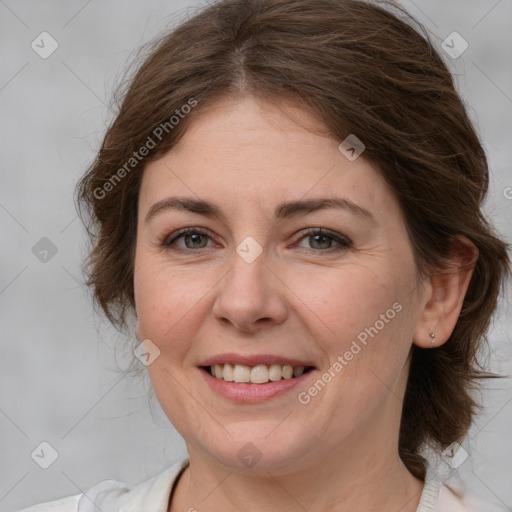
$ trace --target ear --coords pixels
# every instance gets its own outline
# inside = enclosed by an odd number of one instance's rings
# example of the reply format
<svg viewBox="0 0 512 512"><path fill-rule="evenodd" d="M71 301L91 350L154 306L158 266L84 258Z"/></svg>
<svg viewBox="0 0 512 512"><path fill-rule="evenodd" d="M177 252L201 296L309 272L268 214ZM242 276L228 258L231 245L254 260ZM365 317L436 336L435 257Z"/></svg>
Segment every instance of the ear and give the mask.
<svg viewBox="0 0 512 512"><path fill-rule="evenodd" d="M475 245L467 238L461 235L455 238L450 251L448 267L434 274L429 281L429 285L425 289L425 301L422 312L413 337L414 344L423 348L431 348L439 346L445 343L451 335L459 317L465 295L467 291L479 253Z"/></svg>

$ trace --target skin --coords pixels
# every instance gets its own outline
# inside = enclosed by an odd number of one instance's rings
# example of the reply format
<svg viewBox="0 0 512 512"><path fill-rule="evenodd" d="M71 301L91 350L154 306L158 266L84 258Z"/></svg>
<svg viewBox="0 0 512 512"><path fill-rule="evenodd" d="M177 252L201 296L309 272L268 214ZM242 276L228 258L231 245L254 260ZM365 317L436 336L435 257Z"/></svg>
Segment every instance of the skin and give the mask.
<svg viewBox="0 0 512 512"><path fill-rule="evenodd" d="M472 272L463 272L459 265L478 256L470 241L461 238L452 251L453 274L435 275L419 284L411 247L398 203L373 166L362 156L351 162L337 149L340 141L305 128L303 123L320 131L323 127L313 114L295 102L281 102L281 108L247 97L223 99L193 119L183 138L168 154L146 165L140 191L134 283L139 340L149 339L161 352L148 369L154 391L166 415L187 442L190 464L179 480L168 511L205 510L244 511L416 511L424 483L408 472L398 455L399 426L412 345L431 347L430 332L435 332L436 346L446 342L455 325ZM316 369L299 388L266 402L255 404L236 404L212 392L197 367L206 357L225 352L245 354L274 354L312 361ZM371 326L397 302L402 308L307 405L297 401L298 392L305 391L346 351L361 332ZM342 196L372 213L374 222L347 209L328 208L277 221L273 208L285 201ZM152 205L171 196L211 201L223 211L224 220L186 211L162 210L146 223L145 218ZM250 264L235 249L248 235L254 238L264 251ZM263 456L252 468L246 467L236 455L247 442L252 442ZM351 246L305 234L306 228L324 228L350 240ZM187 227L203 228L209 235L175 239L178 230ZM303 122L297 125L286 113Z"/></svg>

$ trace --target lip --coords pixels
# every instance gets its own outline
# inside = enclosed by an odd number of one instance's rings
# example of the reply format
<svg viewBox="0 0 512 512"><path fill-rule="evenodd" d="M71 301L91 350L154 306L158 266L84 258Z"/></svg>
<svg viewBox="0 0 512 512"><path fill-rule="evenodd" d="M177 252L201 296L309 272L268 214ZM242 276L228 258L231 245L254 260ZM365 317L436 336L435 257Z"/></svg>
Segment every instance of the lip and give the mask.
<svg viewBox="0 0 512 512"><path fill-rule="evenodd" d="M228 363L233 365L238 364L245 365L253 367L262 364L270 365L272 364L289 365L294 367L301 366L307 367L310 366L315 367L312 361L301 361L297 359L288 358L283 356L267 354L253 355L242 355L234 353L225 353L210 357L201 362L198 366L211 366L215 364L221 364Z"/></svg>
<svg viewBox="0 0 512 512"><path fill-rule="evenodd" d="M292 390L309 378L315 370L314 368L300 376L289 379L282 379L278 381L263 384L241 383L228 382L211 376L205 368L200 368L200 372L203 376L212 391L232 401L240 403L256 403L266 401L282 395Z"/></svg>

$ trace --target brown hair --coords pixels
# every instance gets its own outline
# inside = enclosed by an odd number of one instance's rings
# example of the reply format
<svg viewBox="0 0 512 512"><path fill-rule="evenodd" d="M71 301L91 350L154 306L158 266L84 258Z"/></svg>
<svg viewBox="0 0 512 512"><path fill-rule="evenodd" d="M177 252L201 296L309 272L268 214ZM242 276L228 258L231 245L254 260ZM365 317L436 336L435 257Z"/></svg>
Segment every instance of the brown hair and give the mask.
<svg viewBox="0 0 512 512"><path fill-rule="evenodd" d="M450 74L422 26L395 4L381 2L383 6L361 0L223 0L214 3L148 45L141 66L116 95L117 114L108 129L96 158L76 188L78 203L92 242L86 272L97 303L112 323L122 331L126 326L126 314L134 308L133 276L138 196L144 165L169 150L178 141L195 115L223 96L248 94L275 103L284 98L297 100L317 114L333 137L341 141L353 132L367 146L363 156L375 164L400 204L411 241L419 276L427 276L436 269L446 268L446 259L455 235L464 235L476 245L479 255L457 324L447 343L428 351L414 345L400 428L399 451L404 463L415 476L424 478L424 463L419 450L428 445L442 449L464 437L479 406L472 395L478 380L490 376L477 359L504 279L510 271L507 245L495 235L480 209L488 188L488 166L484 150L455 88ZM409 22L417 23L424 35Z"/></svg>

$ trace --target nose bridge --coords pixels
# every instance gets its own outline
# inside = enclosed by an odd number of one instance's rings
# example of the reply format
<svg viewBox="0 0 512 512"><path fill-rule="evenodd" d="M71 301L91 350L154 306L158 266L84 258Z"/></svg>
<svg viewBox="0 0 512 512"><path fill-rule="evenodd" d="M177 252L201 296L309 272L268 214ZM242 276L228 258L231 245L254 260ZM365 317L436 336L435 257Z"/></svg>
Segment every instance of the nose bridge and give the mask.
<svg viewBox="0 0 512 512"><path fill-rule="evenodd" d="M286 308L282 294L282 287L273 272L267 267L269 255L255 239L248 237L237 246L230 259L230 267L228 272L220 283L213 310L215 316L220 320L228 321L239 329L251 330L255 328L255 323L264 319L269 322L278 323L282 322L286 313Z"/></svg>

